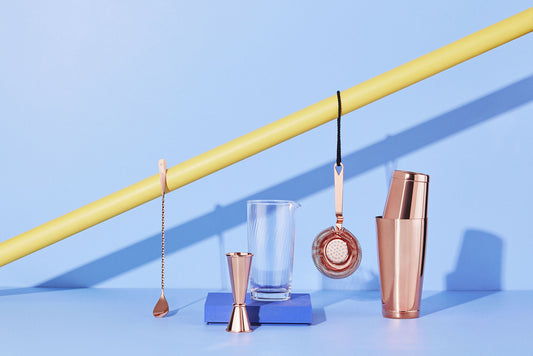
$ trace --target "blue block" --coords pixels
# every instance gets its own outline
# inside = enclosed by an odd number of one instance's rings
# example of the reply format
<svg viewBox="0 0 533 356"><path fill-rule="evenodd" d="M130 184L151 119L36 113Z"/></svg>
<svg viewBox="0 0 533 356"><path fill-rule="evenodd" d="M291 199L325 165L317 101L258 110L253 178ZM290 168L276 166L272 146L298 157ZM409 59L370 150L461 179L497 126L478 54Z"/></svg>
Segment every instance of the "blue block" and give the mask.
<svg viewBox="0 0 533 356"><path fill-rule="evenodd" d="M287 301L266 302L253 300L248 293L246 300L246 307L249 319L252 324L277 323L308 324L312 324L312 309L310 294L291 294L291 299ZM204 319L206 323L228 323L233 307L232 293L208 293L205 304L204 315Z"/></svg>

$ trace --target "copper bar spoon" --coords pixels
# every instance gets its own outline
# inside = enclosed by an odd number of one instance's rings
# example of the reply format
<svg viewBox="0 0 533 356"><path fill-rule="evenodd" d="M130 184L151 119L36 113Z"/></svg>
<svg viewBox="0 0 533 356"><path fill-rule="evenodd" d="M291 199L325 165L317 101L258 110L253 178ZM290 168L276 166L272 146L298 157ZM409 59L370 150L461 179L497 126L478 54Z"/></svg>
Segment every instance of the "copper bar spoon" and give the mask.
<svg viewBox="0 0 533 356"><path fill-rule="evenodd" d="M165 229L164 225L165 219L165 210L164 212L165 204L166 178L166 162L164 159L160 159L158 164L159 168L161 186L162 196L162 254L161 277L161 294L159 299L153 310L153 315L157 318L161 318L167 315L169 311L168 303L164 295L164 271L165 237Z"/></svg>

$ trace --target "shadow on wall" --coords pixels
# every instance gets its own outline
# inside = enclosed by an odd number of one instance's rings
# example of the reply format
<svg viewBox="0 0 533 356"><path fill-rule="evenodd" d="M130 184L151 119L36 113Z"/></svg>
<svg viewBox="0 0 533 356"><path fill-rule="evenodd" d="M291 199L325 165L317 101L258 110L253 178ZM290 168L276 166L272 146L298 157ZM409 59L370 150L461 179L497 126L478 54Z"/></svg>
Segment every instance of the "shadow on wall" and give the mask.
<svg viewBox="0 0 533 356"><path fill-rule="evenodd" d="M478 230L467 230L464 235L461 250L457 262L456 269L447 275L446 280L446 287L447 291L468 290L500 291L501 287L502 262L504 245L501 238L492 234Z"/></svg>
<svg viewBox="0 0 533 356"><path fill-rule="evenodd" d="M455 270L446 276L446 288L447 292L441 292L425 299L421 303L421 314L426 315L430 314L478 299L489 295L501 290L502 285L502 264L503 260L504 244L501 238L490 233L478 230L467 230L464 235L462 244ZM468 291L471 293L449 293L449 291Z"/></svg>
<svg viewBox="0 0 533 356"><path fill-rule="evenodd" d="M370 170L388 163L462 131L468 129L533 100L533 75L439 116L345 156L346 167L356 167L354 170L345 170L345 179L350 179ZM166 253L171 254L210 237L223 234L223 232L246 222L246 201L252 199L288 199L297 201L332 186L329 162L284 182L261 191L226 206L217 206L215 210L167 231ZM143 240L41 283L38 287L90 287L160 258L160 235L156 234Z"/></svg>

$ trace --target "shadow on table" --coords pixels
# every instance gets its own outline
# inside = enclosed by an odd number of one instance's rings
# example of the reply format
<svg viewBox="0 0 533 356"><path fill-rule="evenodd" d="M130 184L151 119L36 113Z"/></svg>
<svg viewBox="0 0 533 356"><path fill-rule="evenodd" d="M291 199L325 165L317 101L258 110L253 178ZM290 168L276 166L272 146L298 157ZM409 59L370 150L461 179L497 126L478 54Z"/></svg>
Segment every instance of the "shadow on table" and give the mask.
<svg viewBox="0 0 533 356"><path fill-rule="evenodd" d="M421 303L421 316L427 315L462 304L493 294L501 290L501 279L502 261L504 245L502 239L495 235L479 230L467 230L464 235L461 249L455 270L447 275L446 280L446 291L434 295L424 299ZM450 293L450 291L462 291L459 293Z"/></svg>
<svg viewBox="0 0 533 356"><path fill-rule="evenodd" d="M312 325L317 325L327 320L324 308L331 305L348 300L363 301L368 301L370 300L378 302L380 301L380 292L376 290L321 290L311 294L313 304Z"/></svg>
<svg viewBox="0 0 533 356"><path fill-rule="evenodd" d="M169 311L166 317L171 317L176 315L179 311L184 309L200 301L204 301L205 299L205 297L200 297L202 298L198 298L175 309Z"/></svg>
<svg viewBox="0 0 533 356"><path fill-rule="evenodd" d="M380 301L379 286L379 279L377 274L373 271L362 268L349 277L342 279L331 279L322 275L322 290L312 293L313 309L313 320L312 325L318 325L326 320L325 307L347 300L366 301L372 300L375 301Z"/></svg>
<svg viewBox="0 0 533 356"><path fill-rule="evenodd" d="M326 321L326 316L324 308L317 308L313 307L312 314L312 324L310 325L317 325L322 323Z"/></svg>

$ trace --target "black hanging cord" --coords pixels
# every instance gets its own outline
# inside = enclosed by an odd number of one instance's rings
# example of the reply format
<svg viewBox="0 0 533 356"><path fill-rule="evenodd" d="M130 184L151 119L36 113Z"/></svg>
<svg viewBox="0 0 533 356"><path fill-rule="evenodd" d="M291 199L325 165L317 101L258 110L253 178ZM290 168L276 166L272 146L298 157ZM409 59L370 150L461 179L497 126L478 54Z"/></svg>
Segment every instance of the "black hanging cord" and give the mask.
<svg viewBox="0 0 533 356"><path fill-rule="evenodd" d="M336 165L339 166L341 165L341 115L342 111L341 100L340 91L337 91L338 110L337 125L337 154Z"/></svg>

